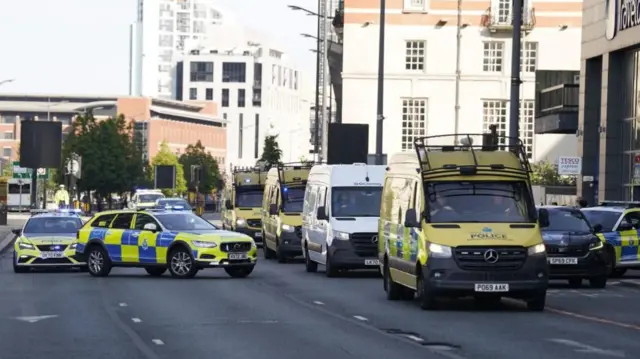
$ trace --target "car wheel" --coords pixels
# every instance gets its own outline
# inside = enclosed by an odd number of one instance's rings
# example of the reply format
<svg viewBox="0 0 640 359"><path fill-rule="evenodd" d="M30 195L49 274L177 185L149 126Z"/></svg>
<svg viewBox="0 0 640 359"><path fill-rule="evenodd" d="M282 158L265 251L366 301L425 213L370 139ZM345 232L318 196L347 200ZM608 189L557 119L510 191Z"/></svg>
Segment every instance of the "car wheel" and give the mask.
<svg viewBox="0 0 640 359"><path fill-rule="evenodd" d="M285 252L283 251L278 239L276 237L276 258L278 263L286 263L287 261L287 257Z"/></svg>
<svg viewBox="0 0 640 359"><path fill-rule="evenodd" d="M304 250L305 258L305 266L306 272L313 273L317 271L318 267L318 263L311 260L309 256L309 252L306 245L305 246Z"/></svg>
<svg viewBox="0 0 640 359"><path fill-rule="evenodd" d="M159 277L163 275L166 272L167 268L159 267L146 267L145 269L148 274L155 277Z"/></svg>
<svg viewBox="0 0 640 359"><path fill-rule="evenodd" d="M224 269L228 275L234 278L244 278L248 276L253 272L254 266L246 266L244 267L225 267Z"/></svg>
<svg viewBox="0 0 640 359"><path fill-rule="evenodd" d="M112 268L111 261L105 249L98 245L93 244L95 245L91 245L87 251L87 261L88 271L91 276L98 277L104 277L108 276Z"/></svg>
<svg viewBox="0 0 640 359"><path fill-rule="evenodd" d="M325 274L327 277L332 278L336 277L339 275L339 271L332 262L331 257L328 250L327 250L325 266Z"/></svg>
<svg viewBox="0 0 640 359"><path fill-rule="evenodd" d="M436 309L436 298L435 296L428 287L421 270L418 273L417 283L416 283L418 299L419 300L420 308L424 310L431 310Z"/></svg>
<svg viewBox="0 0 640 359"><path fill-rule="evenodd" d="M25 273L29 271L30 269L29 267L25 266L18 266L17 263L17 255L15 251L13 254L13 267L14 273Z"/></svg>
<svg viewBox="0 0 640 359"><path fill-rule="evenodd" d="M538 294L526 301L527 308L531 311L543 311L546 305L546 292L543 292Z"/></svg>
<svg viewBox="0 0 640 359"><path fill-rule="evenodd" d="M394 282L390 275L390 271L387 263L385 261L384 268L383 283L386 294L387 300L395 301L401 299L402 293L402 286Z"/></svg>
<svg viewBox="0 0 640 359"><path fill-rule="evenodd" d="M607 283L607 279L608 279L606 275L601 275L603 276L600 276L589 278L589 282L590 286L591 287L595 289L602 289L606 287Z"/></svg>
<svg viewBox="0 0 640 359"><path fill-rule="evenodd" d="M173 249L170 254L168 260L169 266L169 270L172 276L176 278L192 278L196 275L198 270L196 266L195 261L192 254L188 250L181 246L180 246Z"/></svg>

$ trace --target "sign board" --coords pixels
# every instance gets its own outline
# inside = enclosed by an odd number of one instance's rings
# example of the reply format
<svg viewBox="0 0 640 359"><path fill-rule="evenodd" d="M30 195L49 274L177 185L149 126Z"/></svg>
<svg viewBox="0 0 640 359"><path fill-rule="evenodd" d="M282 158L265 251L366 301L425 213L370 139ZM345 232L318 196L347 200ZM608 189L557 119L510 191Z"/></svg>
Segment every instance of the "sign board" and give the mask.
<svg viewBox="0 0 640 359"><path fill-rule="evenodd" d="M594 176L583 176L583 182L593 182L594 180Z"/></svg>
<svg viewBox="0 0 640 359"><path fill-rule="evenodd" d="M20 167L20 162L18 161L13 161L13 165L12 176L15 179L31 179L32 171L31 169Z"/></svg>
<svg viewBox="0 0 640 359"><path fill-rule="evenodd" d="M558 175L564 175L575 176L581 174L582 166L582 157L576 157L562 156L558 158Z"/></svg>

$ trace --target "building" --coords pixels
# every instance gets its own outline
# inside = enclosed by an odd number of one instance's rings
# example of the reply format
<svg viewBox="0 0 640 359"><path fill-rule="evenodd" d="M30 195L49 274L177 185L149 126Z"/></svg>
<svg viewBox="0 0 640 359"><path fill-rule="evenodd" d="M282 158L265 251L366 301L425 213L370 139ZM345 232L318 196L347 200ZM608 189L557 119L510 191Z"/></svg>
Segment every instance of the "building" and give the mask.
<svg viewBox="0 0 640 359"><path fill-rule="evenodd" d="M91 109L96 117L111 117L121 113L125 118L134 122L134 134L144 145L146 158L152 159L158 151L162 142L166 141L176 154L181 154L187 146L200 140L205 147L218 161L222 169L226 161L226 122L217 115L216 104L211 102L205 105L201 105L146 97L131 97L103 96L91 97L79 95L43 95L0 94L0 131L4 134L0 137L1 157L7 161L17 159L20 134L20 122L25 119L61 121L63 125L63 135L67 131L75 115Z"/></svg>
<svg viewBox="0 0 640 359"><path fill-rule="evenodd" d="M130 72L129 76L130 90L130 95L166 98L174 98L175 85L173 81L175 74L175 63L193 46L205 38L211 26L228 19L228 15L213 7L212 0L138 0L138 8L137 21L130 26Z"/></svg>
<svg viewBox="0 0 640 359"><path fill-rule="evenodd" d="M601 200L629 200L640 201L640 33L637 2L618 0L585 0L583 8L582 48L581 57L578 155L582 157L582 173L589 181L583 181L583 177L579 178L578 185L579 194L588 199Z"/></svg>
<svg viewBox="0 0 640 359"><path fill-rule="evenodd" d="M508 134L513 16L511 0L462 1L461 24L457 24L457 2L445 0L387 1L385 42L384 129L383 153L413 150L413 140L418 137L448 133L485 132L490 124L497 124L500 132ZM535 71L540 69L559 70L579 70L582 0L525 1L522 27L521 76L520 135L532 160L545 159L555 160L556 153L575 154L576 135L556 134L534 135ZM344 123L369 123L371 140L376 138L376 114L379 25L379 1L344 0L341 9L333 20L343 41L334 52L333 68L342 65L341 91L335 91ZM376 141L369 141L370 153L375 153ZM456 59L458 54L460 59L458 68ZM461 35L458 44L458 27ZM456 84L460 87L457 97Z"/></svg>
<svg viewBox="0 0 640 359"><path fill-rule="evenodd" d="M299 161L302 155L308 158L309 144L308 132L310 103L305 97L303 76L283 51L263 37L238 25L225 25L217 26L216 32L228 34L226 36L209 40L206 45L194 50L177 64L177 99L185 101L216 101L220 106L219 110L223 119L228 121L227 134L228 142L227 153L228 163L234 166L253 166L261 156L265 135L278 134L278 142L283 153L283 161L290 162Z"/></svg>

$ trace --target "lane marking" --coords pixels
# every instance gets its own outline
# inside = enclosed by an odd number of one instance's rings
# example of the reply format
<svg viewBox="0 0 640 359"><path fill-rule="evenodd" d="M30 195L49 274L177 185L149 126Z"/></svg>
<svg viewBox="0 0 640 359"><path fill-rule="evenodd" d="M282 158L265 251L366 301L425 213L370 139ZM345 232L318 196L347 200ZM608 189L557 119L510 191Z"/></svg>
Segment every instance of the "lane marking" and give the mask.
<svg viewBox="0 0 640 359"><path fill-rule="evenodd" d="M352 316L356 319L362 321L368 321L368 319L362 316L361 316L355 315L357 316Z"/></svg>
<svg viewBox="0 0 640 359"><path fill-rule="evenodd" d="M142 322L142 320L138 318L135 318L135 317L131 319L134 323L138 323Z"/></svg>
<svg viewBox="0 0 640 359"><path fill-rule="evenodd" d="M125 303L119 303L119 306L122 307L127 307L127 304Z"/></svg>
<svg viewBox="0 0 640 359"><path fill-rule="evenodd" d="M422 338L412 335L407 335L406 337L417 342L423 342L424 340Z"/></svg>
<svg viewBox="0 0 640 359"><path fill-rule="evenodd" d="M41 316L25 316L12 318L14 319L30 323L35 323L46 319L55 318L59 316L57 315L45 315Z"/></svg>
<svg viewBox="0 0 640 359"><path fill-rule="evenodd" d="M615 357L622 358L626 357L625 353L620 351L606 350L595 347L575 341L566 339L558 338L547 339L547 340L555 343L565 345L573 348L575 352L592 354L596 354Z"/></svg>
<svg viewBox="0 0 640 359"><path fill-rule="evenodd" d="M162 340L158 339L152 339L152 342L157 345L164 345L164 342Z"/></svg>
<svg viewBox="0 0 640 359"><path fill-rule="evenodd" d="M320 301L313 301L314 304L319 305L324 305L324 303Z"/></svg>
<svg viewBox="0 0 640 359"><path fill-rule="evenodd" d="M580 319L587 320L604 324L612 325L624 328L629 329L640 331L640 326L632 324L615 321L586 315L576 313L557 309L546 307L545 310L551 312Z"/></svg>

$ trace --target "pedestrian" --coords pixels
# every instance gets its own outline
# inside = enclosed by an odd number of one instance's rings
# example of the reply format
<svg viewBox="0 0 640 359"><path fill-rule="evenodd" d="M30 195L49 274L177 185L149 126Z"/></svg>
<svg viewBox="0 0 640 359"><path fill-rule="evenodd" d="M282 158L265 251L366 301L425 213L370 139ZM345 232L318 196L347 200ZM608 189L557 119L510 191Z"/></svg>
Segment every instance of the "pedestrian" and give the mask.
<svg viewBox="0 0 640 359"><path fill-rule="evenodd" d="M54 199L55 197L55 203L57 204L59 209L67 208L69 206L69 202L70 200L68 191L66 190L64 185L60 184L62 185L59 185L59 189L55 192Z"/></svg>

